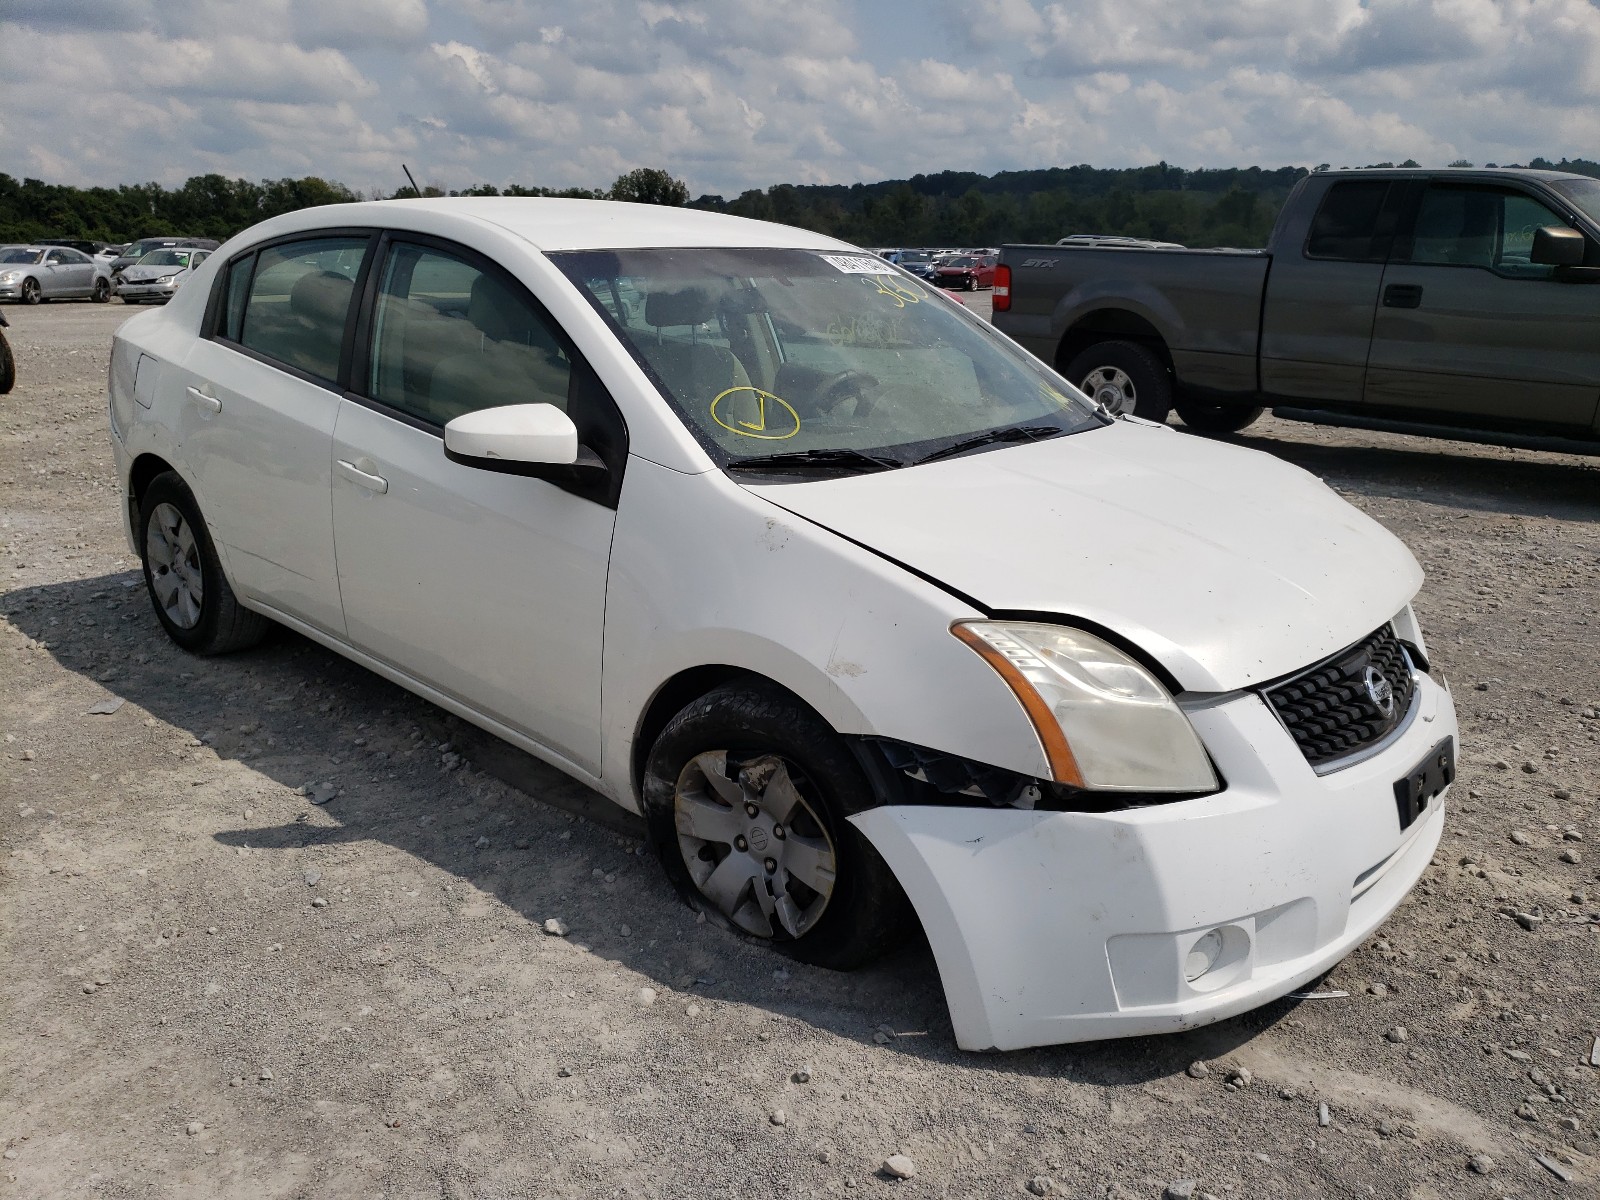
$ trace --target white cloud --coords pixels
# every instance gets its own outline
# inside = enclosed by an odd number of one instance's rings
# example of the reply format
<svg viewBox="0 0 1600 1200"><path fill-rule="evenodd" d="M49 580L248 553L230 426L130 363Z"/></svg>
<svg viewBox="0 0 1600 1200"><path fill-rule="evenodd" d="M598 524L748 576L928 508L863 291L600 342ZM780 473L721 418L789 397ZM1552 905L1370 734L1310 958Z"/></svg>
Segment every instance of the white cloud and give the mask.
<svg viewBox="0 0 1600 1200"><path fill-rule="evenodd" d="M728 0L206 0L10 0L0 27L9 70L0 152L4 168L84 184L157 178L169 184L206 170L256 177L313 172L360 188L395 186L402 155L425 182L602 186L634 165L664 165L699 191L730 193L783 181L845 183L948 169L989 171L1083 162L1122 166L1162 158L1181 165L1357 164L1388 159L1503 161L1591 153L1600 133L1600 13L1591 0L1236 0L1228 5L1173 5L1170 0L948 0L931 12L923 0L874 0L873 23L843 0L770 7ZM863 29L896 29L895 13L904 37L865 39Z"/></svg>

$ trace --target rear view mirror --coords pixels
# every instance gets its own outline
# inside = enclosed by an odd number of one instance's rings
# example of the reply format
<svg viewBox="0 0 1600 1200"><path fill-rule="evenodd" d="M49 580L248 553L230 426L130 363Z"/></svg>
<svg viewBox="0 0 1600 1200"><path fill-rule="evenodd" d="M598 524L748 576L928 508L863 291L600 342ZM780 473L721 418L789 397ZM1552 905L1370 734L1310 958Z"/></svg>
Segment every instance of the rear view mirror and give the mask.
<svg viewBox="0 0 1600 1200"><path fill-rule="evenodd" d="M1557 226L1537 228L1534 233L1530 259L1533 264L1556 266L1577 266L1583 263L1586 251L1586 242L1583 234L1576 230Z"/></svg>

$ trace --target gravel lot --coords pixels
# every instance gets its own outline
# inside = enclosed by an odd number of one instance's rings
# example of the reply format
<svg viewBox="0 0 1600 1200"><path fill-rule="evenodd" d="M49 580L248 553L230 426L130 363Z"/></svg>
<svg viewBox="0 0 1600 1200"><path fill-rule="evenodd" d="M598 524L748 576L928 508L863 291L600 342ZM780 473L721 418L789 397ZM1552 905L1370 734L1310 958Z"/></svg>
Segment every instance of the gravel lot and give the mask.
<svg viewBox="0 0 1600 1200"><path fill-rule="evenodd" d="M847 977L804 967L731 940L681 906L642 849L634 820L569 781L295 635L225 660L190 659L161 634L122 536L102 397L108 346L124 307L60 304L9 310L20 385L0 402L0 1136L0 1197L972 1196L1154 1197L1211 1193L1217 1197L1597 1195L1600 1031L1600 752L1600 461L1263 421L1239 440L1313 470L1411 544L1429 573L1418 607L1437 663L1454 684L1463 723L1462 769L1441 854L1410 901L1321 985L1349 995L1277 1005L1188 1035L982 1056L955 1050L930 955L915 943L889 964ZM879 1170L895 1152L914 1160L915 1178L896 1183ZM309 782L338 790L325 806L300 791Z"/></svg>

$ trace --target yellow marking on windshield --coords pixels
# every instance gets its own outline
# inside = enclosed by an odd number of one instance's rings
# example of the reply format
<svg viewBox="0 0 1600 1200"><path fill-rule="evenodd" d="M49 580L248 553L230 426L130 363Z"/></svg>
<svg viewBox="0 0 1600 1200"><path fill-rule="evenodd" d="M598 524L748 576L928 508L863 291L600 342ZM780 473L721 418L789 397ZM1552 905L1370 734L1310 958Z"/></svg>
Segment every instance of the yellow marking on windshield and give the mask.
<svg viewBox="0 0 1600 1200"><path fill-rule="evenodd" d="M898 308L904 309L908 304L919 303L923 297L921 290L914 284L894 276L863 276L865 280L872 285L877 293L886 297Z"/></svg>
<svg viewBox="0 0 1600 1200"><path fill-rule="evenodd" d="M713 421L721 427L737 435L762 440L785 440L799 434L801 427L801 418L795 409L786 401L770 392L749 385L742 385L724 390L712 400L709 411ZM751 393L755 397L753 420L743 420L735 416L731 417L737 424L731 424L719 414L719 407L726 398L737 393ZM769 415L779 418L772 428L786 431L774 432L768 425ZM793 428L787 428L791 420ZM781 419L787 414L787 420Z"/></svg>

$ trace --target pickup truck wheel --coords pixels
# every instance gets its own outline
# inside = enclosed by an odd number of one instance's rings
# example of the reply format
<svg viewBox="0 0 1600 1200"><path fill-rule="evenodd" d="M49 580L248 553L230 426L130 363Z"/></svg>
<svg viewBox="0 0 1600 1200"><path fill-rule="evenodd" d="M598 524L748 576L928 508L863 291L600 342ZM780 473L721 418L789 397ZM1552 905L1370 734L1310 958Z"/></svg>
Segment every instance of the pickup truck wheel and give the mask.
<svg viewBox="0 0 1600 1200"><path fill-rule="evenodd" d="M1166 365L1153 350L1137 342L1116 340L1098 343L1081 352L1071 360L1064 372L1066 378L1115 416L1129 415L1156 422L1165 422L1173 403L1173 382Z"/></svg>
<svg viewBox="0 0 1600 1200"><path fill-rule="evenodd" d="M1174 400L1175 410L1186 426L1201 432L1236 432L1247 427L1263 414L1264 408L1255 406L1221 403L1209 403L1185 399Z"/></svg>
<svg viewBox="0 0 1600 1200"><path fill-rule="evenodd" d="M668 875L687 903L723 928L808 963L843 970L869 962L897 944L908 921L909 905L887 864L847 818L880 802L844 740L802 703L774 686L753 680L726 684L688 705L668 723L651 750L643 782L644 811L652 841Z"/></svg>

